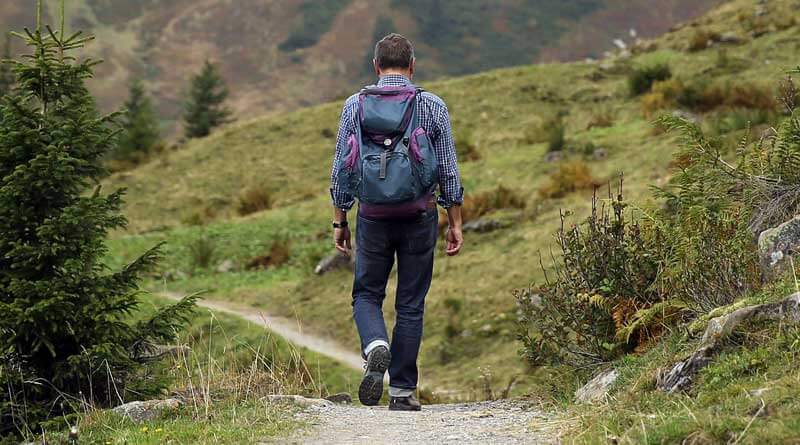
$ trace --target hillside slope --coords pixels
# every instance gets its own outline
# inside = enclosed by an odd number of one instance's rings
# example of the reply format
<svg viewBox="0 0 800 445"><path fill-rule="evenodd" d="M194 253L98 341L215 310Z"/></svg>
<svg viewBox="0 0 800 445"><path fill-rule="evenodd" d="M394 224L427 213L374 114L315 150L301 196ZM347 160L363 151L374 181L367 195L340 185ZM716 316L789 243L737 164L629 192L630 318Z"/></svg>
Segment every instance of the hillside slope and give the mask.
<svg viewBox="0 0 800 445"><path fill-rule="evenodd" d="M639 99L630 97L625 81L631 69L659 62L670 64L674 77L688 81L705 78L720 85L742 84L752 88L770 88L787 68L797 64L800 30L791 20L794 2L776 1L757 10L752 1L740 0L724 5L708 15L654 41L641 44L631 57L621 56L598 63L553 64L506 69L423 85L447 100L457 132L457 143L471 155L461 164L465 185L473 204L491 202L489 216L509 224L505 229L485 234L468 234L464 254L454 258L439 257L428 304L422 360L422 384L441 390L444 397L480 397L506 386L515 375L526 381L546 376L529 376L517 354L515 330L516 308L510 292L541 279L539 251L548 252L562 207L574 210L573 222L588 211L589 189L552 198L540 188L576 165L587 166L596 184L615 179L624 170L627 196L635 200L645 196L650 185L664 182L675 141L652 128ZM318 278L311 272L317 260L330 252L328 178L333 138L341 104L333 103L282 115L269 116L229 126L208 139L197 141L133 171L109 178L107 186L129 188L127 213L132 221L131 232L114 239L110 261L118 263L160 240L168 241L162 279L170 289L210 289L214 298L261 308L269 312L298 318L307 329L331 337L355 349L358 345L350 316L350 274L338 271ZM567 159L563 162L544 162L547 147L539 127L557 114L566 114ZM241 218L235 216L242 190L255 189L271 195L273 209ZM733 32L737 43L693 52L686 51L699 37ZM271 254L276 244L289 250L288 262L260 270L248 270L247 264ZM526 205L496 205L496 193L499 184L519 197ZM712 127L733 116L724 111L703 116ZM205 261L199 262L199 246L205 246Z"/></svg>
<svg viewBox="0 0 800 445"><path fill-rule="evenodd" d="M324 102L345 94L356 85L370 81L369 53L376 37L391 31L405 32L416 41L423 75L426 79L473 73L499 67L531 63L536 60L573 60L598 54L610 47L612 38L626 37L631 27L646 36L657 35L679 21L698 15L720 0L580 0L560 1L500 0L488 4L477 1L446 2L379 0L342 0L319 2L308 0L203 0L174 0L167 2L128 0L76 0L67 2L71 28L97 34L99 43L91 47L92 54L105 60L90 85L105 110L120 106L126 94L126 84L132 76L145 78L167 122L177 119L189 76L200 69L205 59L218 60L232 91L231 103L241 117ZM20 30L24 26L33 26L34 15L30 0L6 0L0 14L0 28ZM48 22L52 22L58 0L46 0Z"/></svg>

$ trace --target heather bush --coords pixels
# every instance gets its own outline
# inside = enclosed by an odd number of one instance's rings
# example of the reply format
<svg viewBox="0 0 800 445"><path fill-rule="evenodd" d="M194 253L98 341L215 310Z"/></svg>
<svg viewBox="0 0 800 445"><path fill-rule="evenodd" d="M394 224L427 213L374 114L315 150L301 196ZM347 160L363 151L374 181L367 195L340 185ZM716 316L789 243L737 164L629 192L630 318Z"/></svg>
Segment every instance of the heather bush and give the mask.
<svg viewBox="0 0 800 445"><path fill-rule="evenodd" d="M638 96L651 91L654 82L668 80L673 76L669 65L662 63L655 63L657 64L648 65L636 68L628 75L628 87L629 91L632 96Z"/></svg>

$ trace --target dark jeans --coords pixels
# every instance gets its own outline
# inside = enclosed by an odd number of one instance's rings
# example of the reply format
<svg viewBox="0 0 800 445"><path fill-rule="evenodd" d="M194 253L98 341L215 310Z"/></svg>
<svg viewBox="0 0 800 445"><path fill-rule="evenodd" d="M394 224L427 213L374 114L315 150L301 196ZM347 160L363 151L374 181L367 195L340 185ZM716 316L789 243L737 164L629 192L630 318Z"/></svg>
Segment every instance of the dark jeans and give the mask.
<svg viewBox="0 0 800 445"><path fill-rule="evenodd" d="M418 381L417 359L423 331L423 318L425 297L430 287L432 277L434 253L438 232L438 212L432 208L415 220L406 222L370 220L359 216L356 231L356 254L355 277L353 289L353 315L361 338L362 352L372 341L381 340L389 341L382 310L388 279L397 255L396 323L393 332L391 344L390 386L397 388L415 389Z"/></svg>

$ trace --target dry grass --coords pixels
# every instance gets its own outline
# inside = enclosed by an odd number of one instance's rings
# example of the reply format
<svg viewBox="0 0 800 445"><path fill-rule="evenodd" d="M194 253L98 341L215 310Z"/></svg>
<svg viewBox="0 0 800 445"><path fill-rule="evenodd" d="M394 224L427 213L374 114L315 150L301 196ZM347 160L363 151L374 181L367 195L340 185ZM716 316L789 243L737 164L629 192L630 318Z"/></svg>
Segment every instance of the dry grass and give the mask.
<svg viewBox="0 0 800 445"><path fill-rule="evenodd" d="M272 193L265 187L261 186L251 186L241 192L238 199L237 212L243 216L270 209L273 205Z"/></svg>
<svg viewBox="0 0 800 445"><path fill-rule="evenodd" d="M524 198L516 191L499 184L495 189L477 194L467 194L462 209L462 216L464 221L474 220L494 211L504 209L524 209L526 205Z"/></svg>
<svg viewBox="0 0 800 445"><path fill-rule="evenodd" d="M590 189L598 186L599 182L595 180L588 166L585 162L578 160L566 162L560 165L557 171L550 174L546 183L539 188L539 196L544 199L560 198L570 193L580 190Z"/></svg>
<svg viewBox="0 0 800 445"><path fill-rule="evenodd" d="M266 269L273 267L278 267L287 263L291 257L291 244L289 240L284 238L277 239L279 240L274 241L266 255L258 256L251 259L247 262L245 267L247 270Z"/></svg>

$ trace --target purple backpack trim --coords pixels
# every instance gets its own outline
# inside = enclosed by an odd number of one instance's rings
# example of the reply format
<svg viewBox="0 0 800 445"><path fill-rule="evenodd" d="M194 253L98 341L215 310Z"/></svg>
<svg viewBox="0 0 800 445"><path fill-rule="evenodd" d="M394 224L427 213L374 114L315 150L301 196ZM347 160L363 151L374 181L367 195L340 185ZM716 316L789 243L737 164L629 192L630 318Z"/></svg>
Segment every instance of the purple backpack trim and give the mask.
<svg viewBox="0 0 800 445"><path fill-rule="evenodd" d="M423 158L419 145L418 137L426 134L424 127L418 127L413 131L409 145L409 150L417 162L422 162Z"/></svg>
<svg viewBox="0 0 800 445"><path fill-rule="evenodd" d="M414 201L397 205L372 205L364 203L359 203L359 215L365 218L375 220L410 220L417 217L428 210L428 205L434 197L431 192Z"/></svg>
<svg viewBox="0 0 800 445"><path fill-rule="evenodd" d="M359 160L360 154L359 144L355 134L351 134L348 139L347 143L350 148L349 154L345 161L345 167L350 170L353 170Z"/></svg>

